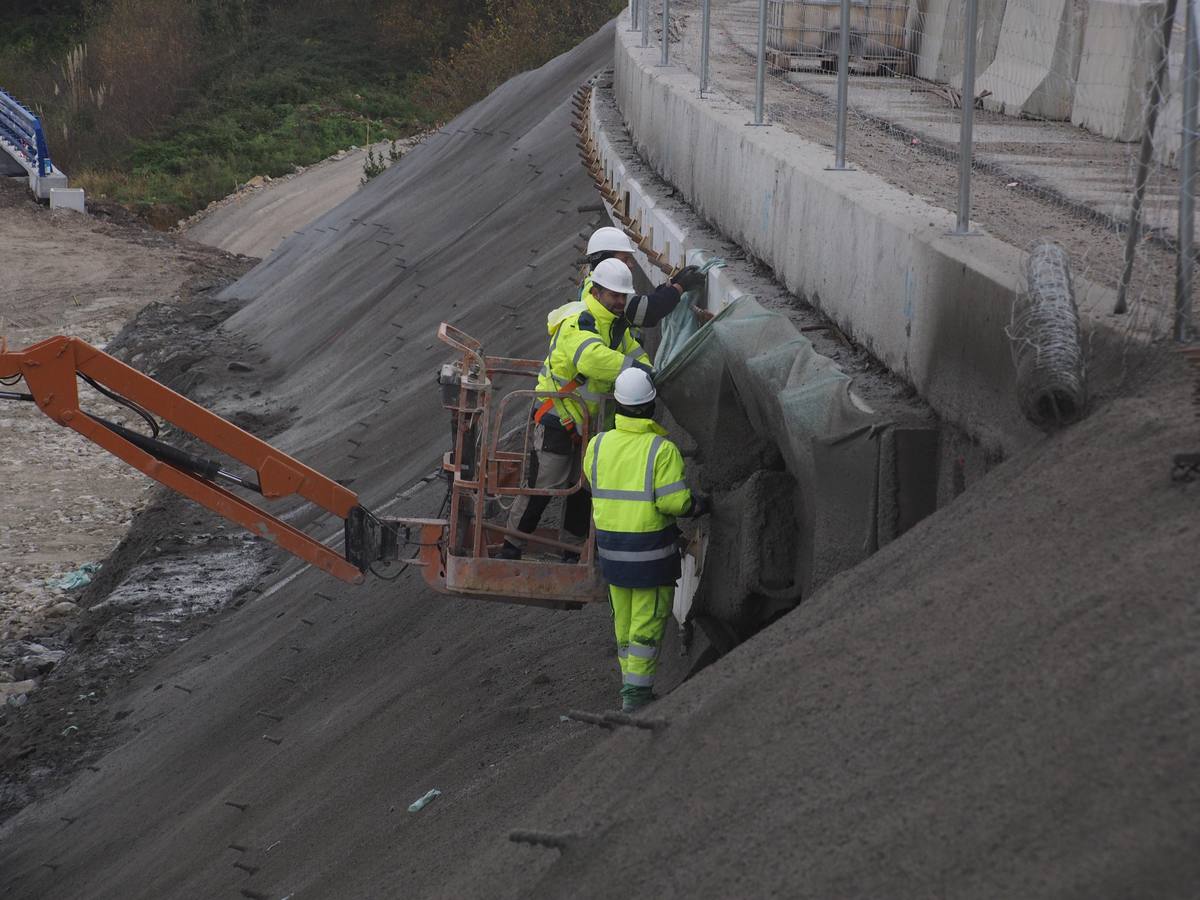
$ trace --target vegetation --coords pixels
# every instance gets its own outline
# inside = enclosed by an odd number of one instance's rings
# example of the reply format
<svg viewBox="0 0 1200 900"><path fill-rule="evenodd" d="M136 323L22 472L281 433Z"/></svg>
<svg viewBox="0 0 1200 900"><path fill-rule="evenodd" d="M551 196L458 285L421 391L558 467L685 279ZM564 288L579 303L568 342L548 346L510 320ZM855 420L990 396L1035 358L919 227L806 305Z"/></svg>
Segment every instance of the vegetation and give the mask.
<svg viewBox="0 0 1200 900"><path fill-rule="evenodd" d="M118 200L162 227L228 193L257 174L277 177L349 146L410 135L449 118L516 72L539 65L595 30L622 5L621 0L271 0L32 0L23 7L13 28L0 31L0 80L42 114L55 160L92 194Z"/></svg>

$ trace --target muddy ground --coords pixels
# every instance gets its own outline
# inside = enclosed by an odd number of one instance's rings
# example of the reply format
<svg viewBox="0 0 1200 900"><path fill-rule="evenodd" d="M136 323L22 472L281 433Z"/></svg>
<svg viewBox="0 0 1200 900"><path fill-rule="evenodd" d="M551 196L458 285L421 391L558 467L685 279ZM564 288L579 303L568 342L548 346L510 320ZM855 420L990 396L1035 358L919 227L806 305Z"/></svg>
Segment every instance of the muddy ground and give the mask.
<svg viewBox="0 0 1200 900"><path fill-rule="evenodd" d="M189 600L147 591L139 600L106 598L113 585L112 570L101 569L91 586L67 590L59 585L63 575L88 563L113 563L135 546L141 556L151 555L158 572L148 571L148 586L162 586L174 551L188 545L175 526L205 524L218 546L225 527L186 507L143 475L25 404L10 402L0 407L0 696L0 818L23 806L46 784L73 771L97 749L109 711L102 706L110 688L189 633ZM31 200L22 182L0 179L0 317L11 348L18 349L55 334L73 335L101 347L194 396L219 397L201 387L201 366L213 363L212 355L247 357L247 349L212 340L216 326L236 308L214 300L215 294L247 270L253 261L158 234L113 205L93 204L90 216L51 212ZM80 395L87 410L125 423L128 412L85 386ZM124 538L136 516L133 536Z"/></svg>

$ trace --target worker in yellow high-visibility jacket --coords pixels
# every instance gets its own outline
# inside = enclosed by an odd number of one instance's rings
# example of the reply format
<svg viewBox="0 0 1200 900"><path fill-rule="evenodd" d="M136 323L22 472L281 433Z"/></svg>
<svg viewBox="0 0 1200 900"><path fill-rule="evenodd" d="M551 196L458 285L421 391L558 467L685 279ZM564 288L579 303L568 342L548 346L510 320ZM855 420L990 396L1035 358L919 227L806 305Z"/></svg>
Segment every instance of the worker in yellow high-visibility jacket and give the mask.
<svg viewBox="0 0 1200 900"><path fill-rule="evenodd" d="M598 559L609 586L622 679L622 711L634 711L654 700L653 687L667 619L672 612L675 586L682 570L675 517L702 515L709 511L709 501L687 489L683 459L676 445L667 438L665 429L653 421L656 390L648 373L633 368L617 376L614 393L617 405L615 428L591 438L584 455L583 470L591 489Z"/></svg>
<svg viewBox="0 0 1200 900"><path fill-rule="evenodd" d="M635 293L632 275L626 264L613 258L600 262L592 276L592 283L583 300L568 304L551 312L546 323L551 337L549 350L536 386L541 392L572 394L564 397L538 396L534 404L534 457L529 468L528 486L543 489L566 488L578 477L581 452L581 434L585 421L592 435L608 426L614 413L611 393L616 376L633 366L651 371L651 359L633 335L622 315L627 300ZM534 532L550 497L521 495L513 503L507 524L511 530L528 534ZM582 540L587 537L589 512L587 494L581 491L568 496L563 524L567 531ZM500 549L499 558L521 559L524 540L509 534Z"/></svg>

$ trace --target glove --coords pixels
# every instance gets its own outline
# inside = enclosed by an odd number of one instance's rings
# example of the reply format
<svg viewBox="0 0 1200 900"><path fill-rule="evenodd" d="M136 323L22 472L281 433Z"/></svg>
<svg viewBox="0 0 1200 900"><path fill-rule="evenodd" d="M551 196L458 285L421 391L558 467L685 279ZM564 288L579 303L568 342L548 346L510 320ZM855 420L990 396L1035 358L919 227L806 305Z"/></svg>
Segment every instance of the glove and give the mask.
<svg viewBox="0 0 1200 900"><path fill-rule="evenodd" d="M638 361L633 361L630 366L643 371L651 378L652 382L656 376L656 371L651 365Z"/></svg>
<svg viewBox="0 0 1200 900"><path fill-rule="evenodd" d="M684 293L704 287L707 282L707 276L696 266L692 265L682 269L672 278L672 283L678 285Z"/></svg>
<svg viewBox="0 0 1200 900"><path fill-rule="evenodd" d="M703 495L697 494L693 494L691 507L688 512L688 517L697 517L710 514L712 510L712 506L711 499Z"/></svg>

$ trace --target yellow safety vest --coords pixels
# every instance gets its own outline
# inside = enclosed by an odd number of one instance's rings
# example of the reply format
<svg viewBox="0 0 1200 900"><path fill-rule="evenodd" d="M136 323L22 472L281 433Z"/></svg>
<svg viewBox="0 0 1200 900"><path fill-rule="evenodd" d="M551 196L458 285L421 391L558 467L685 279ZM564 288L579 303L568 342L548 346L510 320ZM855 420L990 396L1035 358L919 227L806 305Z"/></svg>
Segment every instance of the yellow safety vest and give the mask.
<svg viewBox="0 0 1200 900"><path fill-rule="evenodd" d="M537 382L538 390L563 391L573 382L577 385L576 393L585 404L593 433L611 427L605 401L610 400L616 376L637 362L650 366L650 358L627 328L614 327L618 318L599 302L589 289L582 301L564 305L551 312L547 320L548 331L551 336L550 348ZM558 398L553 401L553 410L565 427L575 428L584 416L579 404L574 398Z"/></svg>
<svg viewBox="0 0 1200 900"><path fill-rule="evenodd" d="M603 574L610 584L622 587L653 587L673 584L680 576L680 557L676 542L679 534L674 518L691 510L692 495L686 484L683 458L675 444L665 437L666 430L652 420L632 418L617 414L614 429L592 438L585 452L582 469L591 487L598 556Z"/></svg>

